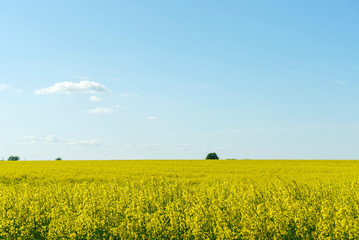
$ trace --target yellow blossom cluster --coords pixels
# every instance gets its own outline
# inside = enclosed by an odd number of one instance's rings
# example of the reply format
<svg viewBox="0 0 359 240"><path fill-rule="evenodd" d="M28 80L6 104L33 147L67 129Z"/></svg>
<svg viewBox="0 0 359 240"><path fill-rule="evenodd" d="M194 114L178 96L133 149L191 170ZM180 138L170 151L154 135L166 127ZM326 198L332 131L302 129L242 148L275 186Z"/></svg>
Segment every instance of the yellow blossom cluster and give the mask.
<svg viewBox="0 0 359 240"><path fill-rule="evenodd" d="M201 161L64 161L0 162L0 239L359 239L359 161L277 161L259 160Z"/></svg>

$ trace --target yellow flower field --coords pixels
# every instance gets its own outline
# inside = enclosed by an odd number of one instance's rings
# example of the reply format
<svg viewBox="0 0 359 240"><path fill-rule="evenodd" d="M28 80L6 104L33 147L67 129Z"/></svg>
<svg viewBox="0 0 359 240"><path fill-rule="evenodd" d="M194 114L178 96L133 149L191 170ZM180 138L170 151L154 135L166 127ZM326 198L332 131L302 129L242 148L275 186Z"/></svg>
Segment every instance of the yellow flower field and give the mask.
<svg viewBox="0 0 359 240"><path fill-rule="evenodd" d="M164 161L145 160L141 161L66 161L0 162L0 239L359 239L359 162L353 161L238 160L224 161Z"/></svg>

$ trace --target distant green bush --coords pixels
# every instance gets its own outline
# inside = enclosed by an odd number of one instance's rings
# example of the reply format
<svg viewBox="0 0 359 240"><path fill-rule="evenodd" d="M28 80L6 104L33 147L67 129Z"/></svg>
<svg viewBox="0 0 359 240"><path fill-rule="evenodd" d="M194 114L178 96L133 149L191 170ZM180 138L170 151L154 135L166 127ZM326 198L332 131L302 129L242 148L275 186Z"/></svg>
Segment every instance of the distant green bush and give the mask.
<svg viewBox="0 0 359 240"><path fill-rule="evenodd" d="M21 159L17 156L10 156L8 159L8 161L17 161Z"/></svg>
<svg viewBox="0 0 359 240"><path fill-rule="evenodd" d="M219 158L215 152L211 153L209 153L206 158L207 160L214 159L219 159Z"/></svg>

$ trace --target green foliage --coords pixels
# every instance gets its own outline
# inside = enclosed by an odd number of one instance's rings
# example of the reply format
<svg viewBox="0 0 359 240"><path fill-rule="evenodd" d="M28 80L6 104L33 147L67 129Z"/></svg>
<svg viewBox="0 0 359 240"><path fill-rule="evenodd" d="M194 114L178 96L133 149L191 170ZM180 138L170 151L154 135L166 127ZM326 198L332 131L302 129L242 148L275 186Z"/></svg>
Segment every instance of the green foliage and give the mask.
<svg viewBox="0 0 359 240"><path fill-rule="evenodd" d="M214 159L219 159L219 158L215 152L211 153L209 153L206 158L207 160Z"/></svg>
<svg viewBox="0 0 359 240"><path fill-rule="evenodd" d="M63 159L59 157L59 158L54 159L57 161L61 161Z"/></svg>
<svg viewBox="0 0 359 240"><path fill-rule="evenodd" d="M21 159L17 156L10 156L8 159L8 161L18 161Z"/></svg>
<svg viewBox="0 0 359 240"><path fill-rule="evenodd" d="M12 163L0 161L0 239L358 239L359 233L359 161L244 161L91 161L33 162L21 161Z"/></svg>

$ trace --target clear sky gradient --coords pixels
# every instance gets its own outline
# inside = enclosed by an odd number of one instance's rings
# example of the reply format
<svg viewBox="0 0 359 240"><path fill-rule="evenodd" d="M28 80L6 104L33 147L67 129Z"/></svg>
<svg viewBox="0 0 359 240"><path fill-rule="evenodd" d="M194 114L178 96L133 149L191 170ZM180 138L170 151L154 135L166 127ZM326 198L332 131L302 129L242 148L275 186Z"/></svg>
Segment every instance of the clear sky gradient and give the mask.
<svg viewBox="0 0 359 240"><path fill-rule="evenodd" d="M65 159L202 159L209 152L216 152L220 158L307 159L359 159L359 1L307 1L0 1L0 157L6 159L13 154L27 160L33 159L46 160L61 157Z"/></svg>

